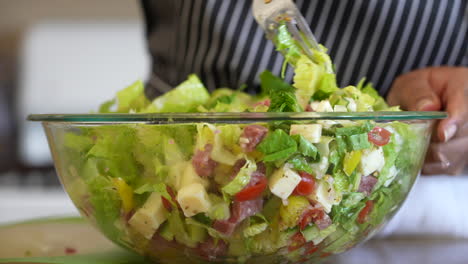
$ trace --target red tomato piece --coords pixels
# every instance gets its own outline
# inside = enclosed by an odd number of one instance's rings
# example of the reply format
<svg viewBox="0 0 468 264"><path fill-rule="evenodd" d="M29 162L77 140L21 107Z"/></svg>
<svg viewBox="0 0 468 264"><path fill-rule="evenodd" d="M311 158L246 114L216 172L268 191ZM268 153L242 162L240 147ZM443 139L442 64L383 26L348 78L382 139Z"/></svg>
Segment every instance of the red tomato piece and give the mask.
<svg viewBox="0 0 468 264"><path fill-rule="evenodd" d="M304 253L307 255L309 255L313 254L318 251L318 248L312 241L306 244L306 248Z"/></svg>
<svg viewBox="0 0 468 264"><path fill-rule="evenodd" d="M315 180L313 176L312 175L305 172L298 172L302 179L296 187L293 193L296 195L306 196L312 194L315 188Z"/></svg>
<svg viewBox="0 0 468 264"><path fill-rule="evenodd" d="M323 210L315 208L309 208L311 209L307 209L302 215L299 221L299 226L300 230L304 230L310 223L317 220L317 219L321 219L323 218L325 213Z"/></svg>
<svg viewBox="0 0 468 264"><path fill-rule="evenodd" d="M331 255L332 255L332 253L326 252L322 253L320 256L321 258L325 258Z"/></svg>
<svg viewBox="0 0 468 264"><path fill-rule="evenodd" d="M374 202L370 200L369 199L366 203L365 207L361 210L358 216L357 221L358 223L363 224L368 220L368 218L367 220L369 214L372 210L374 206Z"/></svg>
<svg viewBox="0 0 468 264"><path fill-rule="evenodd" d="M288 247L288 250L289 252L294 251L302 247L306 242L304 237L301 232L298 232L292 236L291 239L291 243Z"/></svg>
<svg viewBox="0 0 468 264"><path fill-rule="evenodd" d="M259 197L266 188L267 186L267 181L266 177L259 177L258 181L254 184L250 186L248 186L236 194L235 197L237 201L244 201L253 200Z"/></svg>
<svg viewBox="0 0 468 264"><path fill-rule="evenodd" d="M388 144L389 140L390 140L391 132L383 128L379 127L374 127L368 134L368 140L374 144L378 146L383 146L387 144Z"/></svg>

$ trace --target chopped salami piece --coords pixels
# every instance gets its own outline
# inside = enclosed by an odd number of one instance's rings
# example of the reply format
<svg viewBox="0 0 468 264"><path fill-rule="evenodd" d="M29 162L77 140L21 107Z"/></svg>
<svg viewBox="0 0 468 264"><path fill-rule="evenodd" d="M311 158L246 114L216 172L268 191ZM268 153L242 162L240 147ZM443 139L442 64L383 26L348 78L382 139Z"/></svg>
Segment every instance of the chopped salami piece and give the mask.
<svg viewBox="0 0 468 264"><path fill-rule="evenodd" d="M265 100L258 102L253 105L253 107L264 105L265 106L270 106L271 104L271 100L269 99L265 99Z"/></svg>
<svg viewBox="0 0 468 264"><path fill-rule="evenodd" d="M235 201L231 209L231 218L235 219L236 222L239 223L245 219L256 214L262 210L263 206L263 199L257 199L255 200L251 200L240 202Z"/></svg>
<svg viewBox="0 0 468 264"><path fill-rule="evenodd" d="M234 222L230 222L232 221L229 219L227 220L218 220L213 223L213 228L222 233L229 236L230 235L233 233L238 223Z"/></svg>
<svg viewBox="0 0 468 264"><path fill-rule="evenodd" d="M240 201L234 201L231 210L231 215L229 219L225 220L219 220L214 222L213 227L220 232L228 236L232 234L239 223L245 219L261 211L263 204L263 199L259 199L255 200L251 200L239 202Z"/></svg>
<svg viewBox="0 0 468 264"><path fill-rule="evenodd" d="M363 193L367 196L369 196L371 194L374 187L378 181L378 180L376 177L372 176L363 176L361 179L360 185L358 191Z"/></svg>
<svg viewBox="0 0 468 264"><path fill-rule="evenodd" d="M192 163L198 175L202 177L208 177L212 175L214 170L217 165L217 162L211 159L210 155L213 148L212 144L209 144L205 145L204 150L197 150L195 154L192 159Z"/></svg>
<svg viewBox="0 0 468 264"><path fill-rule="evenodd" d="M197 250L198 254L202 257L210 261L218 259L217 258L217 257L224 256L226 255L228 248L227 244L221 239L219 239L216 241L211 238L206 241L198 245Z"/></svg>
<svg viewBox="0 0 468 264"><path fill-rule="evenodd" d="M250 125L245 127L242 134L240 138L240 144L242 148L245 152L252 152L256 147L263 139L269 130L265 127L258 125Z"/></svg>

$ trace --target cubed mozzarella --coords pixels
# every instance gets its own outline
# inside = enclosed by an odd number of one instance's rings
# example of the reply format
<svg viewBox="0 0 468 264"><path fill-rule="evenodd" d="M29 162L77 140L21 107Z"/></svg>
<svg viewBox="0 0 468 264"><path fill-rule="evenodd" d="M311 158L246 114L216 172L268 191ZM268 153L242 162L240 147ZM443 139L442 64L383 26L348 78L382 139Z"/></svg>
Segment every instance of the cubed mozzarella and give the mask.
<svg viewBox="0 0 468 264"><path fill-rule="evenodd" d="M346 106L340 105L335 105L334 108L334 112L348 112L348 110Z"/></svg>
<svg viewBox="0 0 468 264"><path fill-rule="evenodd" d="M385 163L385 160L383 151L381 147L373 149L367 149L363 151L360 164L360 169L362 173L362 174L366 176L371 174L376 171L380 171L383 167Z"/></svg>
<svg viewBox="0 0 468 264"><path fill-rule="evenodd" d="M278 197L285 200L289 197L301 180L301 177L295 172L285 165L284 167L274 172L269 181L269 187L271 192Z"/></svg>
<svg viewBox="0 0 468 264"><path fill-rule="evenodd" d="M342 196L335 191L333 184L330 183L326 181L327 177L331 177L330 175L326 175L323 179L317 182L317 186L315 192L309 196L311 199L316 201L322 205L325 211L325 212L329 213L331 210L333 205L339 204L341 202Z"/></svg>
<svg viewBox="0 0 468 264"><path fill-rule="evenodd" d="M176 189L180 189L186 186L190 185L194 183L198 183L202 185L206 188L209 184L208 180L201 178L196 172L191 162L189 162L186 166L184 170L180 181L179 186L176 186Z"/></svg>
<svg viewBox="0 0 468 264"><path fill-rule="evenodd" d="M319 143L320 141L321 136L322 132L322 125L318 124L312 124L302 125L296 124L298 125L291 125L290 131L290 135L297 135L295 134L301 135L306 139L312 143Z"/></svg>
<svg viewBox="0 0 468 264"><path fill-rule="evenodd" d="M179 190L176 198L184 213L185 217L190 217L203 212L208 212L211 206L211 202L210 201L207 193L203 185L199 183L193 183L183 187Z"/></svg>
<svg viewBox="0 0 468 264"><path fill-rule="evenodd" d="M349 102L348 103L347 107L350 112L356 112L357 110L357 105L354 99L347 97L344 99Z"/></svg>
<svg viewBox="0 0 468 264"><path fill-rule="evenodd" d="M320 101L320 102L314 110L317 112L333 112L333 109L329 101L327 100L322 100L324 101Z"/></svg>
<svg viewBox="0 0 468 264"><path fill-rule="evenodd" d="M167 213L164 207L162 202L161 195L157 193L152 193L142 207L136 211L134 215L130 219L128 223L133 228L138 232L144 236L145 238L150 239L159 227L167 218Z"/></svg>

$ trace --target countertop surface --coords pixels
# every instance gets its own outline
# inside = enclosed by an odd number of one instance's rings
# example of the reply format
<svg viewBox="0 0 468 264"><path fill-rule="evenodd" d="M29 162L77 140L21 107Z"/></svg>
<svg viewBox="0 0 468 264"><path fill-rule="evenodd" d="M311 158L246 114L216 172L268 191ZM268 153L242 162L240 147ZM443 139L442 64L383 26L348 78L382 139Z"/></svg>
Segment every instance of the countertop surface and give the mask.
<svg viewBox="0 0 468 264"><path fill-rule="evenodd" d="M79 263L94 263L98 264L111 263L146 263L142 258L122 250L113 245L83 219L71 218L51 220L38 220L21 224L0 227L0 263L22 262L35 263L62 263L66 264ZM468 257L468 240L444 239L428 239L401 238L397 239L373 239L347 252L332 258L324 263L331 264L391 264L395 263L428 264L436 263L451 264L466 264ZM82 255L101 253L98 257L92 257L83 262ZM22 258L14 260L4 258ZM37 257L34 259L24 257Z"/></svg>

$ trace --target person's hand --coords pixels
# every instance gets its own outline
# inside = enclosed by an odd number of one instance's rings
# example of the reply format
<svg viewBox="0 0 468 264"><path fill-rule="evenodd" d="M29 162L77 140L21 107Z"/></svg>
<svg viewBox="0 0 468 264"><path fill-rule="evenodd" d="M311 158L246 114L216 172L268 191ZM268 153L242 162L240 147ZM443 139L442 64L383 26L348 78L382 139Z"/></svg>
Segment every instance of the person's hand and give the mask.
<svg viewBox="0 0 468 264"><path fill-rule="evenodd" d="M468 68L458 67L433 67L414 71L400 76L395 80L388 95L387 99L390 105L400 105L404 110L417 111L447 111L449 116L448 118L441 121L436 125L429 150L423 169L423 174L459 174L463 169L467 161L468 145Z"/></svg>

